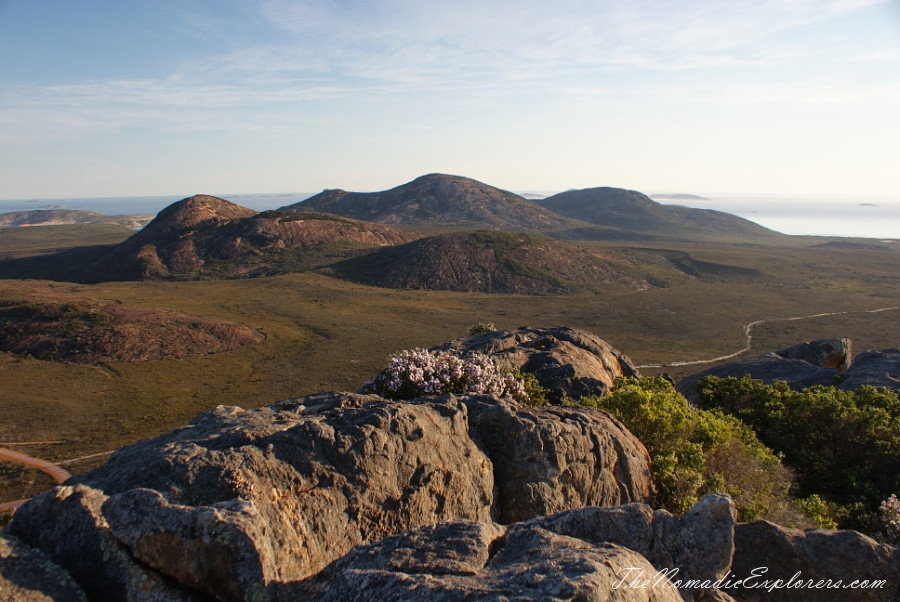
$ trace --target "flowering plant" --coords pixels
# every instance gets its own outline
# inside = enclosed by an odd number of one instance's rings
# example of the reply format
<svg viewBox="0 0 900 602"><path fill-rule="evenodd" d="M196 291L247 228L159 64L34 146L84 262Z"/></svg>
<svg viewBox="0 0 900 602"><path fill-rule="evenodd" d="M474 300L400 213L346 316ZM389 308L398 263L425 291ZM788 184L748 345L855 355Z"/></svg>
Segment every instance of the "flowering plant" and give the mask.
<svg viewBox="0 0 900 602"><path fill-rule="evenodd" d="M390 364L377 376L363 385L362 390L394 399L410 399L424 395L440 395L445 393L466 394L486 394L522 402L527 401L528 397L524 382L510 373L503 373L489 356L479 353L474 353L461 357L449 351L433 351L418 348L411 350L405 350L391 357Z"/></svg>
<svg viewBox="0 0 900 602"><path fill-rule="evenodd" d="M880 512L883 526L885 530L886 539L890 543L900 542L900 501L894 493L889 498L881 503Z"/></svg>

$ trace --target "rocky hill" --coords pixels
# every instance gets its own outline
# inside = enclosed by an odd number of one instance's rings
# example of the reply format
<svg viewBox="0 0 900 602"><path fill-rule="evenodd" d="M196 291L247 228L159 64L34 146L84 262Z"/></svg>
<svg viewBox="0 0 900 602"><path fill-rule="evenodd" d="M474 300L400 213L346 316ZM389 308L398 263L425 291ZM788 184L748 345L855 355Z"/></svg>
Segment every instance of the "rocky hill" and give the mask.
<svg viewBox="0 0 900 602"><path fill-rule="evenodd" d="M638 289L651 287L647 280L620 259L615 260L587 247L545 237L501 232L480 231L472 233L456 233L425 238L395 247L387 247L376 252L332 265L325 272L370 285L392 288L532 294L568 292L586 286L600 286L612 284Z"/></svg>
<svg viewBox="0 0 900 602"><path fill-rule="evenodd" d="M122 225L131 228L143 227L153 219L153 215L122 215L110 216L100 213L88 211L64 209L42 209L37 210L18 212L11 212L0 214L0 227L20 227L57 225L90 224L96 223Z"/></svg>
<svg viewBox="0 0 900 602"><path fill-rule="evenodd" d="M387 191L367 193L350 192L338 189L325 191L306 200L280 209L286 211L315 210L378 223L408 224L454 225L459 229L490 229L520 232L537 232L568 239L643 240L674 238L693 240L753 240L777 238L781 235L740 217L718 211L659 204L640 192L608 187L572 190L541 199L527 199L468 178L439 174L430 174Z"/></svg>
<svg viewBox="0 0 900 602"><path fill-rule="evenodd" d="M325 212L361 220L387 224L456 224L471 229L489 229L513 231L544 231L557 229L569 222L565 217L553 214L534 202L517 195L465 177L440 174L429 174L387 191L363 193L340 190L326 190L304 201L281 208L282 212L309 210Z"/></svg>
<svg viewBox="0 0 900 602"><path fill-rule="evenodd" d="M257 212L216 197L199 195L175 203L164 210L142 230L110 251L106 256L90 268L89 280L120 280L183 277L205 271L217 276L245 275L257 271L267 274L280 267L284 271L307 267L303 260L313 256L345 253L349 250L401 243L414 239L416 235L386 227L328 215L309 213ZM306 252L302 256L289 251Z"/></svg>
<svg viewBox="0 0 900 602"><path fill-rule="evenodd" d="M640 192L610 187L600 187L567 191L536 201L542 206L561 215L610 228L649 235L703 240L712 239L732 240L755 239L773 239L782 235L740 217L719 211L660 204ZM585 231L584 236L591 236L590 231Z"/></svg>
<svg viewBox="0 0 900 602"><path fill-rule="evenodd" d="M141 361L183 358L225 351L261 342L265 338L262 333L246 326L222 322L184 313L123 304L116 302L56 292L37 283L23 283L26 289L4 294L5 299L0 302L0 351L30 356L42 360L96 365L122 361Z"/></svg>
<svg viewBox="0 0 900 602"><path fill-rule="evenodd" d="M653 508L649 457L641 442L604 411L578 406L530 407L486 395L426 396L406 401L331 391L288 400L255 410L218 406L170 434L118 450L103 467L76 477L21 506L0 534L0 590L18 600L252 600L277 602L299 600L609 600L675 602L683 600L844 600L845 589L814 587L817 582L880 580L880 585L853 590L859 600L895 600L900 588L900 551L853 531L793 530L762 521L736 524L733 502L722 493L706 496L680 517ZM549 348L568 354L556 362L572 362L603 347L594 336L566 329L531 330L490 334L451 345L474 346L523 368ZM613 372L621 356L602 352L578 378L598 382L605 362ZM538 381L578 371L564 363L534 373ZM757 584L797 578L813 585L789 588Z"/></svg>

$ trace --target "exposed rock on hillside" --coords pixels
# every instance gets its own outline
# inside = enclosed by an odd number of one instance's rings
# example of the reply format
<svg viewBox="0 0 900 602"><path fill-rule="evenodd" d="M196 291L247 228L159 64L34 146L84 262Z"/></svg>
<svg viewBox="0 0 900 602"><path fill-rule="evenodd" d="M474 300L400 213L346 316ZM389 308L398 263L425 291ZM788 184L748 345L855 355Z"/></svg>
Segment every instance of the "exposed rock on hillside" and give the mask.
<svg viewBox="0 0 900 602"><path fill-rule="evenodd" d="M326 190L302 202L283 207L282 211L321 211L356 219L388 224L413 223L462 223L468 226L517 231L526 230L543 230L560 226L569 221L518 195L498 189L469 178L440 174L428 174L410 182L386 191L367 193L350 192L342 190Z"/></svg>
<svg viewBox="0 0 900 602"><path fill-rule="evenodd" d="M831 385L843 390L854 390L863 385L888 388L900 393L900 349L889 349L881 351L866 351L852 359L852 342L845 338L823 339L798 345L745 360L716 366L687 377L676 385L676 389L692 402L697 403L696 383L702 378L709 375L720 377L734 377L741 378L747 375L763 381L768 384L775 380L785 381L792 389L797 390L816 385Z"/></svg>
<svg viewBox="0 0 900 602"><path fill-rule="evenodd" d="M162 437L118 450L102 468L72 480L18 509L6 532L45 552L72 574L89 596L104 600L110 591L135 596L146 581L214 595L223 600L248 599L312 575L359 544L371 542L415 526L463 519L484 522L509 517L523 518L580 506L650 500L649 459L642 445L616 421L603 412L580 408L536 409L485 397L441 397L399 402L346 393L322 393L251 411L221 407L197 417L189 426Z"/></svg>
<svg viewBox="0 0 900 602"><path fill-rule="evenodd" d="M629 358L592 333L567 327L535 328L521 327L517 330L491 332L449 342L435 347L443 350L452 349L460 353L478 352L490 355L503 370L517 369L534 374L542 386L549 389L551 402L561 403L564 398L578 399L584 396L603 396L609 392L615 379L620 376L639 376L639 372Z"/></svg>
<svg viewBox="0 0 900 602"><path fill-rule="evenodd" d="M833 368L839 371L843 371L850 367L852 360L852 340L845 338L832 338L803 343L773 352L784 359L799 359L818 367L825 368Z"/></svg>
<svg viewBox="0 0 900 602"><path fill-rule="evenodd" d="M24 354L43 360L98 364L121 361L138 361L176 359L225 351L261 342L265 337L261 332L246 326L216 321L180 312L125 305L113 302L71 296L61 299L57 296L52 300L32 300L0 301L0 351Z"/></svg>
<svg viewBox="0 0 900 602"><path fill-rule="evenodd" d="M254 211L215 197L200 195L177 202L165 209L146 227L115 248L103 259L91 268L89 278L93 280L161 278L190 274L215 263L214 275L235 276L261 269L267 270L280 259L281 252L293 249L312 250L312 254L323 254L323 247L331 245L336 251L401 243L415 239L416 235L373 224L367 224L334 216L309 213L291 214L268 212L258 214ZM293 263L303 266L303 260L293 257Z"/></svg>
<svg viewBox="0 0 900 602"><path fill-rule="evenodd" d="M642 289L651 288L650 284L622 262L614 261L597 251L581 246L551 239L520 234L481 231L473 233L461 233L430 237L399 246L387 248L330 266L328 272L362 283L381 287L520 294L562 293L585 286L594 287L613 285Z"/></svg>
<svg viewBox="0 0 900 602"><path fill-rule="evenodd" d="M895 391L900 395L900 348L893 348L879 351L875 350L868 350L858 355L854 358L850 367L842 373L839 388L846 390L854 390L863 385L868 385L878 387L886 387Z"/></svg>

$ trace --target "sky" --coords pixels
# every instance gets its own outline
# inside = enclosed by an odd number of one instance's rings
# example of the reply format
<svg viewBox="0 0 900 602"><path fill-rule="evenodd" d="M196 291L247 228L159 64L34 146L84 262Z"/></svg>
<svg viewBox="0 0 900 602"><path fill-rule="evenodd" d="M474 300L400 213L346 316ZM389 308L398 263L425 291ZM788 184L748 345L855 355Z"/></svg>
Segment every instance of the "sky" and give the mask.
<svg viewBox="0 0 900 602"><path fill-rule="evenodd" d="M835 195L900 196L900 0L594 0L434 2L403 0L0 0L0 199L319 191L328 188L368 191L387 189L431 172L463 175L518 193L613 185L648 192Z"/></svg>

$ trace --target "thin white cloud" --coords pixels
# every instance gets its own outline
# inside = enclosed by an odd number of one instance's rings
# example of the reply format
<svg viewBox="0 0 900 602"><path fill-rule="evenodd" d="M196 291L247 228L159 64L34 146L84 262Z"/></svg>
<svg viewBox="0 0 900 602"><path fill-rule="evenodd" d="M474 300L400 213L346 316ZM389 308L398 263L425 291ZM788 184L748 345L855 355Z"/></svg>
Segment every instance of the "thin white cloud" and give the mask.
<svg viewBox="0 0 900 602"><path fill-rule="evenodd" d="M886 83L851 86L818 82L793 85L755 81L735 86L714 81L709 74L730 74L803 60L819 50L783 34L850 16L885 0L735 0L728 2L688 1L675 4L663 0L539 1L515 1L432 3L413 0L305 0L246 0L245 9L254 10L282 35L232 46L216 56L196 60L186 56L167 77L115 79L48 85L20 85L0 93L0 111L34 124L53 111L68 110L68 116L49 121L64 129L130 123L217 124L225 114L270 106L353 99L394 98L400 104L419 94L521 98L534 89L551 89L562 99L632 99L655 85L647 73L704 73L699 83L662 83L671 99L706 103L803 103L817 98L828 103L896 103L896 88ZM219 15L174 11L187 27L202 31L226 32L231 26ZM846 60L893 62L900 60L898 49L864 47Z"/></svg>
<svg viewBox="0 0 900 602"><path fill-rule="evenodd" d="M695 68L765 58L773 35L848 15L875 4L880 0L787 0L712 2L608 1L588 3L573 1L547 2L472 2L434 3L395 1L344 3L320 0L299 3L286 0L260 0L260 11L275 26L307 42L300 57L343 74L375 73L380 66L390 75L410 77L468 70L502 76L503 70L527 68L538 76L558 68L584 67L596 69L630 67L669 69Z"/></svg>

